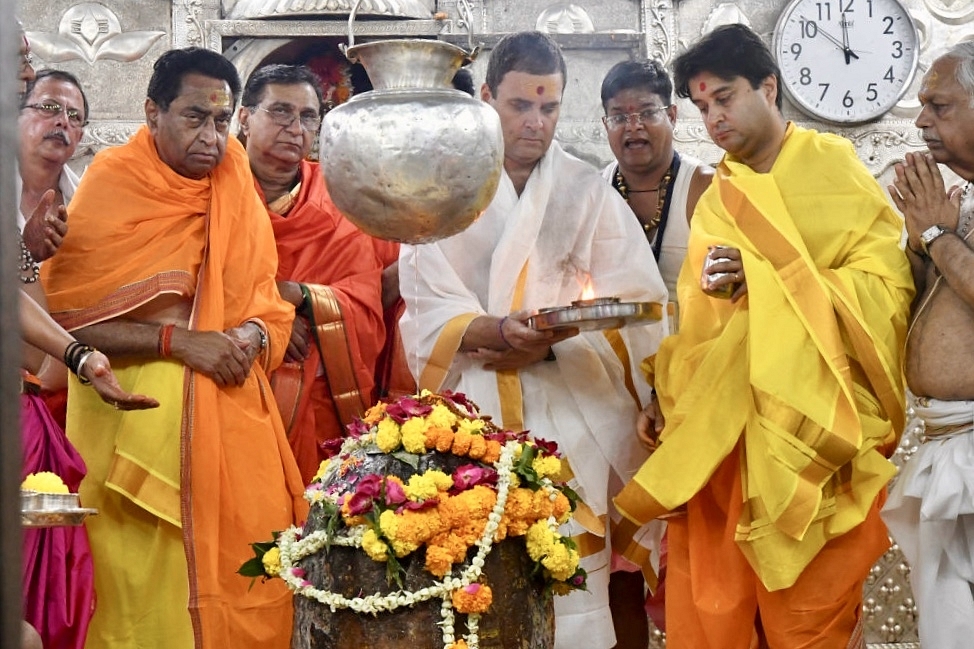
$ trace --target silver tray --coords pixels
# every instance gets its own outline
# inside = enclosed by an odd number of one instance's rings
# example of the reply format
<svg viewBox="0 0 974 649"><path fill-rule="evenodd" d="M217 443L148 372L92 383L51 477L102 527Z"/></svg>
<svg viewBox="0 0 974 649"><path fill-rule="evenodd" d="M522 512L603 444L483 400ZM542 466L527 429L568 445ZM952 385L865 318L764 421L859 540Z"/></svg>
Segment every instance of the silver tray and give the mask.
<svg viewBox="0 0 974 649"><path fill-rule="evenodd" d="M543 309L527 319L527 325L539 331L575 328L584 331L621 328L627 326L639 326L661 321L663 313L663 305L653 302L622 302L615 298L598 298L591 300L579 300L568 306Z"/></svg>
<svg viewBox="0 0 974 649"><path fill-rule="evenodd" d="M97 509L87 508L72 508L70 509L52 510L48 509L28 510L21 510L21 520L24 528L42 528L60 526L80 526L88 516L98 514Z"/></svg>

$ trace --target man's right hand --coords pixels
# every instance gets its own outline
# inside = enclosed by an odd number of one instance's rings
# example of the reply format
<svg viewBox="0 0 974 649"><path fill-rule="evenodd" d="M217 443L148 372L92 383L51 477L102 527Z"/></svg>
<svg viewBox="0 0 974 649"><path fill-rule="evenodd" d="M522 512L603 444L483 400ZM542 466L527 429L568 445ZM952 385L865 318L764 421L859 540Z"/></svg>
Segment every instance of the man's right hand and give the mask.
<svg viewBox="0 0 974 649"><path fill-rule="evenodd" d="M211 331L194 331L178 327L173 332L171 343L172 356L180 360L189 367L210 377L221 387L243 385L251 370L251 360L235 339L223 332Z"/></svg>
<svg viewBox="0 0 974 649"><path fill-rule="evenodd" d="M26 221L23 232L23 241L35 262L40 262L52 257L60 246L68 231L66 207L55 205L55 190L48 190L42 196L40 201Z"/></svg>
<svg viewBox="0 0 974 649"><path fill-rule="evenodd" d="M654 391L650 403L639 413L637 421L637 435L641 443L651 452L657 450L659 443L659 436L663 429L665 424L665 420L660 410L657 397Z"/></svg>

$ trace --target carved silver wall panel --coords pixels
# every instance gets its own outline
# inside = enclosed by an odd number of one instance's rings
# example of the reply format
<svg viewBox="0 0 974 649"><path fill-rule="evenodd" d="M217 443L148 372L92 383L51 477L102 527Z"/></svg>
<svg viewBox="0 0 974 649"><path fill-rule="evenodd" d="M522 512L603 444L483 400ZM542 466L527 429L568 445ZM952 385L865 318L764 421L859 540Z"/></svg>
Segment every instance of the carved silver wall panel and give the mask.
<svg viewBox="0 0 974 649"><path fill-rule="evenodd" d="M229 19L259 19L303 16L348 15L355 4L355 0L237 0L223 3L230 6L225 14ZM357 12L358 16L374 16L408 18L428 18L432 16L434 3L430 0L362 0Z"/></svg>
<svg viewBox="0 0 974 649"><path fill-rule="evenodd" d="M164 31L123 30L116 14L101 3L85 2L71 7L62 14L56 32L27 31L33 52L42 59L51 63L59 63L81 58L90 65L100 59L128 62L141 58L157 40L166 35Z"/></svg>

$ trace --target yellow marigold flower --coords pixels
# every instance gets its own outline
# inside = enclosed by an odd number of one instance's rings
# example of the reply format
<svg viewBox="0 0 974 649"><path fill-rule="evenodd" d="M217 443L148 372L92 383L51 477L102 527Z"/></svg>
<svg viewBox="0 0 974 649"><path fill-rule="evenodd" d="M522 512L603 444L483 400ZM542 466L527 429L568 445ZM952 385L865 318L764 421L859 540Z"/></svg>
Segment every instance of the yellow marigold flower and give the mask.
<svg viewBox="0 0 974 649"><path fill-rule="evenodd" d="M416 454L421 454L426 451L425 436L427 425L426 421L420 417L407 420L401 427L402 441L403 446L408 452Z"/></svg>
<svg viewBox="0 0 974 649"><path fill-rule="evenodd" d="M526 545L529 555L533 561L540 561L542 558L551 553L553 547L556 543L555 536L544 521L533 523L528 529L526 536ZM563 545L558 542L557 545Z"/></svg>
<svg viewBox="0 0 974 649"><path fill-rule="evenodd" d="M549 552L541 561L542 565L551 573L551 577L559 581L564 581L570 578L575 572L578 566L578 556L576 551L572 550L562 543L556 542L552 546Z"/></svg>
<svg viewBox="0 0 974 649"><path fill-rule="evenodd" d="M442 404L436 404L431 412L427 417L429 424L434 427L451 429L457 423L457 416L447 407Z"/></svg>
<svg viewBox="0 0 974 649"><path fill-rule="evenodd" d="M492 601L492 592L489 586L475 582L452 592L452 603L457 612L466 614L475 613L483 613L487 611Z"/></svg>
<svg viewBox="0 0 974 649"><path fill-rule="evenodd" d="M393 510L385 510L380 514L379 521L379 525L382 532L386 537L386 538L393 539L397 537L398 526L400 519Z"/></svg>
<svg viewBox="0 0 974 649"><path fill-rule="evenodd" d="M279 547L275 546L266 552L262 557L262 563L266 574L272 577L275 577L279 575L281 570L280 553Z"/></svg>
<svg viewBox="0 0 974 649"><path fill-rule="evenodd" d="M381 450L386 453L390 453L399 447L401 440L401 433L399 425L392 419L387 418L379 421L376 439L376 443Z"/></svg>
<svg viewBox="0 0 974 649"><path fill-rule="evenodd" d="M30 474L22 481L21 489L44 493L61 494L65 494L69 493L69 489L58 475L52 472L44 471Z"/></svg>
<svg viewBox="0 0 974 649"><path fill-rule="evenodd" d="M482 431L486 425L484 420L480 419L469 419L463 418L458 420L458 426L457 430L466 432L470 434L477 435L482 434Z"/></svg>
<svg viewBox="0 0 974 649"><path fill-rule="evenodd" d="M447 491L452 485L452 478L441 471L437 470L430 470L422 474L415 474L410 477L408 482L404 488L407 498L416 501L420 501L427 500L434 497L441 491Z"/></svg>
<svg viewBox="0 0 974 649"><path fill-rule="evenodd" d="M367 553L369 557L376 561L387 561L389 548L385 542L379 538L373 529L367 529L362 538L362 549Z"/></svg>
<svg viewBox="0 0 974 649"><path fill-rule="evenodd" d="M470 450L472 435L465 431L459 431L455 434L451 450L453 454L459 456L466 456Z"/></svg>
<svg viewBox="0 0 974 649"><path fill-rule="evenodd" d="M561 470L561 462L559 458L552 456L537 456L532 463L532 467L540 478L553 478L559 474Z"/></svg>
<svg viewBox="0 0 974 649"><path fill-rule="evenodd" d="M322 478L328 467L330 463L330 458L324 460L320 463L319 467L316 473L313 477L311 481L313 482L317 481Z"/></svg>

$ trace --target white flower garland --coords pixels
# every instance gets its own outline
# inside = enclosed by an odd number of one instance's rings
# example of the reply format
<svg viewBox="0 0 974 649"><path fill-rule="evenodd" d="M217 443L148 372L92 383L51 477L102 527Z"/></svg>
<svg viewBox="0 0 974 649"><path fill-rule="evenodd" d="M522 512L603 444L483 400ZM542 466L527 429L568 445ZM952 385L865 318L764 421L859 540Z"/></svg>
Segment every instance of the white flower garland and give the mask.
<svg viewBox="0 0 974 649"><path fill-rule="evenodd" d="M443 580L414 592L400 590L384 596L377 594L362 597L346 598L339 594L317 588L304 577L304 570L294 565L300 560L318 552L330 543L337 546L361 547L362 538L368 526L362 525L349 529L346 535L330 539L325 531L316 531L299 540L300 528L292 527L282 532L277 541L280 553L281 569L280 576L294 592L329 607L332 612L341 609L349 609L357 613L377 614L382 611L392 611L404 606L411 606L437 597L442 599L441 618L442 640L446 649L455 642L455 619L451 593L479 581L486 559L492 548L494 538L506 507L515 453L522 445L516 441L508 441L504 446L494 467L498 473L497 498L482 535L475 543L479 550L459 577L445 576ZM479 649L479 614L469 614L467 618L467 633L464 637L469 649ZM556 522L549 517L548 524L553 530L557 528ZM544 479L545 487L550 488L550 480ZM550 496L553 500L557 495L552 491Z"/></svg>

